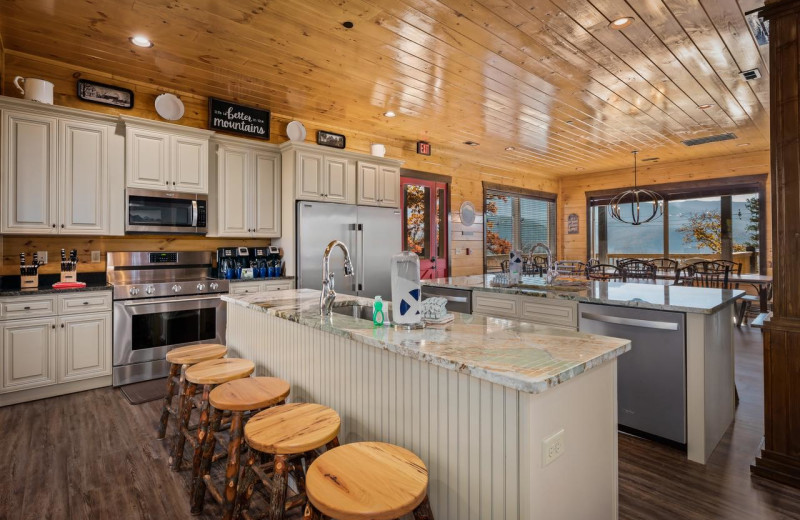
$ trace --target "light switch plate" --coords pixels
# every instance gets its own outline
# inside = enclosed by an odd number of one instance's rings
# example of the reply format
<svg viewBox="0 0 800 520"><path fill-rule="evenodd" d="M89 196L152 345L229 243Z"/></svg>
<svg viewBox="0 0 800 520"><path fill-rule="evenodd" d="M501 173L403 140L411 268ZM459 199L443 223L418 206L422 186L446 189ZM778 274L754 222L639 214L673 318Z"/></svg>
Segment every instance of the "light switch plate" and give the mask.
<svg viewBox="0 0 800 520"><path fill-rule="evenodd" d="M542 441L542 467L547 466L563 454L565 450L564 435L564 431L563 429L548 437Z"/></svg>
<svg viewBox="0 0 800 520"><path fill-rule="evenodd" d="M93 263L97 263L101 262L101 252L99 251L91 251L91 262Z"/></svg>
<svg viewBox="0 0 800 520"><path fill-rule="evenodd" d="M46 251L37 251L37 254L39 262L43 264L47 264L48 262L48 252Z"/></svg>

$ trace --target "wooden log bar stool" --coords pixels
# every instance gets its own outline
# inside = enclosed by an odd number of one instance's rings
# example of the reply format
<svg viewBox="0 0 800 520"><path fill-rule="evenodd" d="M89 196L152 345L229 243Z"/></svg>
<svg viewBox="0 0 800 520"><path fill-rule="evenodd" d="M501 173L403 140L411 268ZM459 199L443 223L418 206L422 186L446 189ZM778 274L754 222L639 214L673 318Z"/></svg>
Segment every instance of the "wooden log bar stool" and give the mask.
<svg viewBox="0 0 800 520"><path fill-rule="evenodd" d="M244 429L245 440L249 448L234 510L234 518L249 517L247 510L257 479L263 484L269 498L267 518L271 520L283 520L286 511L305 504L304 463L317 456L317 451L324 447L332 449L338 446L338 435L340 427L340 418L334 410L319 404L303 403L293 403L274 407L259 413L250 419ZM287 500L288 477L291 470L298 488L298 494ZM274 455L274 461L260 466L255 464L257 452ZM300 468L294 463L301 460Z"/></svg>
<svg viewBox="0 0 800 520"><path fill-rule="evenodd" d="M185 443L187 439L194 448L193 468L199 468L201 446L208 430L209 414L209 395L212 389L218 385L234 380L248 377L253 373L255 366L253 362L245 359L235 358L224 358L198 363L186 369L184 389L181 395L181 405L179 421L179 430L175 437L174 445L169 461L171 468L175 471L179 470L182 462ZM197 404L200 411L200 419L198 424L196 438L189 428L189 422L194 398L198 385L202 385L202 396Z"/></svg>
<svg viewBox="0 0 800 520"><path fill-rule="evenodd" d="M185 370L190 366L200 362L223 358L227 352L227 347L219 344L201 344L175 348L167 353L166 359L170 364L170 370L168 378L162 413L156 438L161 439L165 437L170 415L178 419L178 410L182 409L182 404L179 397L179 405L173 409L172 404L173 397L179 392L182 396L185 374Z"/></svg>
<svg viewBox="0 0 800 520"><path fill-rule="evenodd" d="M312 463L306 475L306 491L308 498L303 520L318 520L324 516L339 520L391 520L400 518L409 513L417 520L434 520L427 496L428 472L422 460L409 450L390 444L375 442L358 442L337 447L323 454Z"/></svg>
<svg viewBox="0 0 800 520"><path fill-rule="evenodd" d="M199 470L193 476L191 514L202 514L206 488L222 507L224 520L232 519L240 471L240 456L244 423L247 415L283 403L290 392L290 384L282 379L270 377L251 377L228 382L214 388L209 395L211 410L209 429L202 447L202 452ZM231 417L227 450L227 460L224 489L221 493L214 484L210 474L211 465L216 459L214 454L219 427L224 412L231 412Z"/></svg>

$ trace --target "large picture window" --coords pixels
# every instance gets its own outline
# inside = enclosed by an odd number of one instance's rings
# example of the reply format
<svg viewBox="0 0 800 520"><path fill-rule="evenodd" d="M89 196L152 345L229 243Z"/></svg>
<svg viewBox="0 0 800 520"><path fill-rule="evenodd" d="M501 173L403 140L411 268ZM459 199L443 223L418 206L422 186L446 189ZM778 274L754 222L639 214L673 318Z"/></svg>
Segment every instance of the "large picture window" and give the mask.
<svg viewBox="0 0 800 520"><path fill-rule="evenodd" d="M485 272L500 272L503 261L508 259L511 250L518 250L527 253L539 242L546 244L554 251L556 246L556 212L555 195L505 187L498 187L484 183L485 231L484 243L485 251Z"/></svg>
<svg viewBox="0 0 800 520"><path fill-rule="evenodd" d="M588 194L589 212L591 223L589 255L603 263L615 264L619 259L628 257L647 258L666 257L681 261L693 259L727 259L742 264L742 272L764 272L766 229L763 221L765 185L763 181L726 179L714 182L708 181L655 187L665 198L663 216L648 223L638 226L622 223L611 218L607 213L608 196L601 194Z"/></svg>

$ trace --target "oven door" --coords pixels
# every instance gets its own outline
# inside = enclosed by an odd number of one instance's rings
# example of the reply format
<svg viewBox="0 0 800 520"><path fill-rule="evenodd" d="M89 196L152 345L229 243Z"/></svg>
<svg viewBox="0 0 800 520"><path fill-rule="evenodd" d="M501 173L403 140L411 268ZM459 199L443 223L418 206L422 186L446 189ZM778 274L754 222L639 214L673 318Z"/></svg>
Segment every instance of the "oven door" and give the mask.
<svg viewBox="0 0 800 520"><path fill-rule="evenodd" d="M200 194L195 194L138 189L128 189L126 193L127 203L126 233L182 233L203 234L207 232L206 216L207 206L207 196Z"/></svg>
<svg viewBox="0 0 800 520"><path fill-rule="evenodd" d="M167 352L173 348L198 343L225 343L226 321L226 307L219 295L202 295L204 296L175 297L146 300L128 300L114 302L113 327L114 334L113 353L113 363L114 367L148 362L164 360Z"/></svg>

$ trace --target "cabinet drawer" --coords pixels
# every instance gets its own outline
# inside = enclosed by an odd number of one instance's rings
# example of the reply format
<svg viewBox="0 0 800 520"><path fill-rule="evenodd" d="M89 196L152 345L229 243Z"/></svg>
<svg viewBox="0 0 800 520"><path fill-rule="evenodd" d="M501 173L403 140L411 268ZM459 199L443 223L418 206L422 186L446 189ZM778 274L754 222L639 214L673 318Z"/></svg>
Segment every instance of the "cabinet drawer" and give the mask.
<svg viewBox="0 0 800 520"><path fill-rule="evenodd" d="M488 295L475 291L473 294L473 313L496 317L509 318L515 318L519 316L519 305L515 296L511 295L507 297Z"/></svg>
<svg viewBox="0 0 800 520"><path fill-rule="evenodd" d="M63 315L93 312L110 311L112 308L112 293L109 291L102 291L98 292L92 292L80 294L62 295L59 296L59 314Z"/></svg>
<svg viewBox="0 0 800 520"><path fill-rule="evenodd" d="M254 293L262 291L262 286L261 282L244 282L242 283L231 283L230 285L229 294L235 295L238 294L243 294Z"/></svg>
<svg viewBox="0 0 800 520"><path fill-rule="evenodd" d="M294 288L293 282L287 281L281 282L264 282L262 290L268 291L290 290Z"/></svg>
<svg viewBox="0 0 800 520"><path fill-rule="evenodd" d="M26 297L22 296L16 297L12 297L0 300L0 320L37 317L52 315L56 314L56 295L51 296L35 297Z"/></svg>
<svg viewBox="0 0 800 520"><path fill-rule="evenodd" d="M573 302L566 302L554 301L551 299L542 299L542 302L534 301L522 301L522 307L521 320L546 325L555 325L572 328L574 331L577 327L577 304Z"/></svg>

